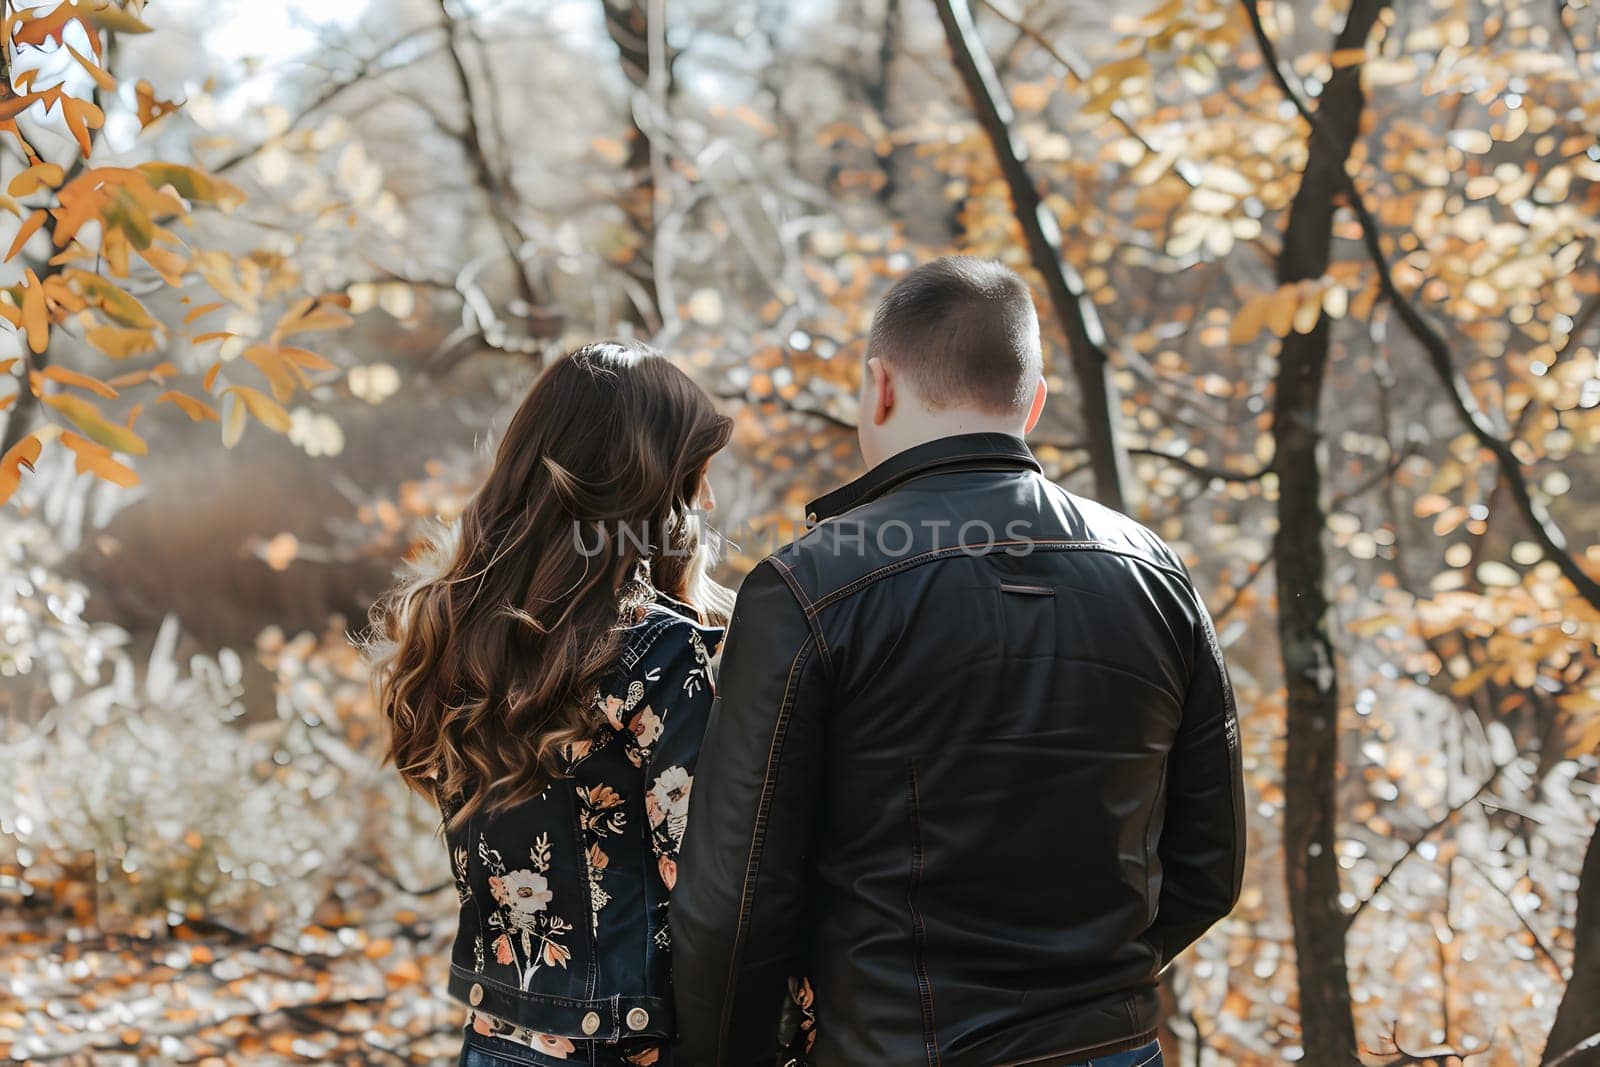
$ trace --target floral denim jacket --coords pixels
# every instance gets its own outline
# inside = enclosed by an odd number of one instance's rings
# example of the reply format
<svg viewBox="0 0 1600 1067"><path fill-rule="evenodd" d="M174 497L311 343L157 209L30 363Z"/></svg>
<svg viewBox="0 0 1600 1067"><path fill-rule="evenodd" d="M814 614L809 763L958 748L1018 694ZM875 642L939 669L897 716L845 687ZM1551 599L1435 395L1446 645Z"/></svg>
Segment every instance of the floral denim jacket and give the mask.
<svg viewBox="0 0 1600 1067"><path fill-rule="evenodd" d="M569 774L531 801L492 816L478 815L446 835L461 910L452 956L449 993L473 1008L473 1028L531 1045L554 1058L565 1058L582 1041L614 1042L642 1054L641 1063L653 1062L673 1036L667 904L673 886L695 765L714 694L711 664L719 649L723 630L696 622L681 605L661 597L629 630L623 655L595 699L595 733L567 752Z"/></svg>

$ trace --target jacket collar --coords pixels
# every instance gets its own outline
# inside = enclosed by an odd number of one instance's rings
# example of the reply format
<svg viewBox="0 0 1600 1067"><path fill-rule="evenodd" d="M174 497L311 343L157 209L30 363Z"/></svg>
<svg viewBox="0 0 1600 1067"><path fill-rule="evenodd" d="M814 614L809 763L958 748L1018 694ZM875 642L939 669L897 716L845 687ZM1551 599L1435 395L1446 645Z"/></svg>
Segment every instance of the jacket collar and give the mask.
<svg viewBox="0 0 1600 1067"><path fill-rule="evenodd" d="M1005 433L972 433L939 438L913 447L890 457L855 480L812 501L807 508L807 525L813 525L875 499L912 478L943 469L1030 469L1042 473L1042 468L1021 438Z"/></svg>

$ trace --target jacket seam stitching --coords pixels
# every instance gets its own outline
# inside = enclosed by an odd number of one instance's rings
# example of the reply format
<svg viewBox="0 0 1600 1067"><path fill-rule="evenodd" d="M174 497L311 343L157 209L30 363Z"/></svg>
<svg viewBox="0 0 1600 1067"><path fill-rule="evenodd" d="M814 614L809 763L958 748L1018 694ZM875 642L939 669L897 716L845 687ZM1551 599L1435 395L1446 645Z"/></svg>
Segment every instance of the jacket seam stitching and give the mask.
<svg viewBox="0 0 1600 1067"><path fill-rule="evenodd" d="M972 545L957 545L932 550L882 566L823 596L810 604L808 610L817 613L869 585L900 571L957 553L971 553ZM988 555L990 550L1030 544L1041 551L1099 551L1121 556L1181 578L1181 573L1174 568L1136 553L1101 541L1070 539L995 540L984 545L982 555Z"/></svg>
<svg viewBox="0 0 1600 1067"><path fill-rule="evenodd" d="M791 666L775 724L749 849L733 943L729 961L728 980L724 987L718 1032L716 1064L725 1063L726 1037L731 1026L733 1002L731 995L748 926L763 849L766 826L774 793L777 764L781 757L794 700L797 693L797 677L815 637L809 637L797 651Z"/></svg>
<svg viewBox="0 0 1600 1067"><path fill-rule="evenodd" d="M1202 624L1208 647L1218 672L1218 680L1223 698L1223 729L1222 764L1223 779L1231 782L1235 777L1235 769L1240 757L1240 743L1236 697L1230 683L1215 627L1202 603ZM1241 890L1244 870L1245 850L1244 815L1239 806L1239 789L1228 788L1229 804L1234 839L1233 874L1230 887L1231 894L1236 901Z"/></svg>
<svg viewBox="0 0 1600 1067"><path fill-rule="evenodd" d="M811 600L805 592L798 579L789 566L777 556L768 556L798 601L812 634L816 640L826 673L831 681L835 677L832 658Z"/></svg>
<svg viewBox="0 0 1600 1067"><path fill-rule="evenodd" d="M915 759L908 760L909 784L909 814L912 848L912 867L907 889L907 903L911 914L913 933L913 966L918 988L919 1004L922 1013L924 1047L929 1067L939 1067L940 1059L935 1008L926 962L926 930L920 909L916 902L916 894L920 885L923 862L919 815L920 804Z"/></svg>

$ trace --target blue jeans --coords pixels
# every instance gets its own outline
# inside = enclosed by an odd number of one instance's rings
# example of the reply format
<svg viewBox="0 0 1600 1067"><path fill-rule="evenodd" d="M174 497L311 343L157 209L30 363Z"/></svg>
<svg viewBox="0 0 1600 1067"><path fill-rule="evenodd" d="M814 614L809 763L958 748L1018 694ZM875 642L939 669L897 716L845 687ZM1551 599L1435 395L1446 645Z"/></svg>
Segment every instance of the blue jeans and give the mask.
<svg viewBox="0 0 1600 1067"><path fill-rule="evenodd" d="M1110 1055L1096 1057L1076 1067L1163 1067L1163 1059L1158 1041L1153 1041L1139 1048Z"/></svg>

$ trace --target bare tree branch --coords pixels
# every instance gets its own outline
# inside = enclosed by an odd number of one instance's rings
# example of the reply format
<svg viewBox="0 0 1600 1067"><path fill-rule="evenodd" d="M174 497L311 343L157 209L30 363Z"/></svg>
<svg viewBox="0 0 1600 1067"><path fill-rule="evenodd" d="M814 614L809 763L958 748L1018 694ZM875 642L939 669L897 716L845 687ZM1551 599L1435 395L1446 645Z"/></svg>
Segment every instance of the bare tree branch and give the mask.
<svg viewBox="0 0 1600 1067"><path fill-rule="evenodd" d="M1011 130L1012 110L975 29L967 0L935 0L953 61L969 93L978 120L990 142L1009 187L1016 218L1024 234L1034 268L1044 280L1049 298L1067 338L1072 367L1081 395L1096 493L1101 502L1119 510L1124 508L1127 459L1118 437L1116 423L1120 410L1101 323L1081 277L1063 258L1058 223L1045 206L1026 166L1027 150Z"/></svg>
<svg viewBox="0 0 1600 1067"><path fill-rule="evenodd" d="M268 140L238 151L210 168L213 173L221 174L240 165L281 141L286 134L299 128L314 114L363 82L387 75L439 50L441 45L427 51L421 56L411 55L398 62L386 64L385 59L419 38L438 31L439 25L427 25L411 29L394 38L361 61L348 76L327 86L290 119L283 131Z"/></svg>

